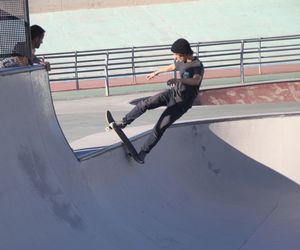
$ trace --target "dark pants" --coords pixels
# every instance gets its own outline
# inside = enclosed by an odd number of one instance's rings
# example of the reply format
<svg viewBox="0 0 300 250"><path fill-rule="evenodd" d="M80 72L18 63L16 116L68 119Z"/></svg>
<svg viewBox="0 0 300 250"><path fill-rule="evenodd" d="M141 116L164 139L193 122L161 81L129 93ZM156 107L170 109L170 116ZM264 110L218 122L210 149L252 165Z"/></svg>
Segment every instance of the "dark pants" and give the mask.
<svg viewBox="0 0 300 250"><path fill-rule="evenodd" d="M137 105L124 117L123 121L127 124L129 124L148 110L154 109L163 106L167 106L167 107L160 117L148 138L140 150L149 153L152 148L156 145L167 128L183 115L190 107L187 107L181 103L176 103L174 96L174 89L170 89L147 98L137 103Z"/></svg>

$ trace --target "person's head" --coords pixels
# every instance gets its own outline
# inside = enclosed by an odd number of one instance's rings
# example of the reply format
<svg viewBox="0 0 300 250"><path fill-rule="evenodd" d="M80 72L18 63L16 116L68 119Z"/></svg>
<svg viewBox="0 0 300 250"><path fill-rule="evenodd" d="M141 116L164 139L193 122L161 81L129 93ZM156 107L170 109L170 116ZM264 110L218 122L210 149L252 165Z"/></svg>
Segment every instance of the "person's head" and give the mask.
<svg viewBox="0 0 300 250"><path fill-rule="evenodd" d="M33 25L30 27L31 33L31 39L32 49L35 49L41 47L39 46L43 43L44 33L45 35L45 30L41 27L37 25Z"/></svg>
<svg viewBox="0 0 300 250"><path fill-rule="evenodd" d="M171 47L171 51L172 51L174 55L174 59L177 61L182 61L186 62L188 58L192 56L193 55L193 51L189 43L186 39L182 38L180 38L173 43Z"/></svg>

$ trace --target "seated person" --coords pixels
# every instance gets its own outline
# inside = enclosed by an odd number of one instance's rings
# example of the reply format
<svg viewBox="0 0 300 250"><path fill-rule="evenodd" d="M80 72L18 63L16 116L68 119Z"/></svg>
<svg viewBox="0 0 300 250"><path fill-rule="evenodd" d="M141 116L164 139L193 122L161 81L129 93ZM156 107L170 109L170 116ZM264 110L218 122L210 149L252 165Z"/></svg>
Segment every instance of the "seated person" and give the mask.
<svg viewBox="0 0 300 250"><path fill-rule="evenodd" d="M0 61L0 68L17 67L23 66L27 66L29 65L29 61L27 56L25 56L26 49L26 45L25 42L18 42L15 46L12 52L10 57L5 58L1 60Z"/></svg>

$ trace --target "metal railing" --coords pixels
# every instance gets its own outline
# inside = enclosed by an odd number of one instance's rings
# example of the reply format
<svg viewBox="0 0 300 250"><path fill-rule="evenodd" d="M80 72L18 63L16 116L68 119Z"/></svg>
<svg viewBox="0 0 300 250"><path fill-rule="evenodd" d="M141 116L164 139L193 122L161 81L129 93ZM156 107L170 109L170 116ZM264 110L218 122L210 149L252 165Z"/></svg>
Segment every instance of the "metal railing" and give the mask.
<svg viewBox="0 0 300 250"><path fill-rule="evenodd" d="M38 56L44 56L46 60L50 61L52 69L49 75L50 82L69 81L76 81L77 88L79 88L79 81L91 79L105 79L106 95L109 95L110 79L124 77L132 77L133 83L136 83L136 77L151 72L158 67L167 65L173 62L173 58L170 50L171 44L166 45L146 46L107 49L44 54ZM204 64L206 69L229 68L239 68L240 72L240 82L245 84L245 68L250 67L258 67L261 74L262 65L292 63L300 63L300 35L292 35L288 36L283 36L234 40L190 43L197 57L200 57Z"/></svg>

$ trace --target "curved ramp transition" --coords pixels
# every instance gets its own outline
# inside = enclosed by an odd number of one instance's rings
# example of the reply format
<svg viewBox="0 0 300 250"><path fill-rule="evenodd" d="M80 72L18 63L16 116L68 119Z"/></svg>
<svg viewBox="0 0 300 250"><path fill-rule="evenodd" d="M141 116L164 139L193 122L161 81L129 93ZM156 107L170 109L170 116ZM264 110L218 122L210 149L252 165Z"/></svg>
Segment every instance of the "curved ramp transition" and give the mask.
<svg viewBox="0 0 300 250"><path fill-rule="evenodd" d="M46 71L37 68L0 73L1 142L0 207L1 220L0 227L0 249L103 249L107 250L158 249L185 249L189 250L210 249L262 249L299 249L300 243L300 169L299 139L300 117L296 115L287 115L233 120L213 120L189 122L177 124L168 130L158 145L148 157L145 165L141 167L126 157L123 147L119 144L107 148L105 152L84 161L78 161L63 135L54 113ZM134 142L137 147L144 141L142 136Z"/></svg>

